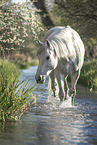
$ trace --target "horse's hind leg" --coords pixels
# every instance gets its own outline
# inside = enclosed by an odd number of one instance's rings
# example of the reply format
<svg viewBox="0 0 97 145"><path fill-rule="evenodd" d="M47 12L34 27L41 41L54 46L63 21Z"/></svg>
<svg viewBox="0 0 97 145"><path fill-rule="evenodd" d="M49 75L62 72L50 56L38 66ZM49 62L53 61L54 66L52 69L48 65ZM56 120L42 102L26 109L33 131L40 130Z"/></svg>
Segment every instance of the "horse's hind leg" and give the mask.
<svg viewBox="0 0 97 145"><path fill-rule="evenodd" d="M71 87L70 94L72 98L72 105L74 103L74 99L76 94L76 85L80 75L80 70L77 71L73 74L71 76Z"/></svg>

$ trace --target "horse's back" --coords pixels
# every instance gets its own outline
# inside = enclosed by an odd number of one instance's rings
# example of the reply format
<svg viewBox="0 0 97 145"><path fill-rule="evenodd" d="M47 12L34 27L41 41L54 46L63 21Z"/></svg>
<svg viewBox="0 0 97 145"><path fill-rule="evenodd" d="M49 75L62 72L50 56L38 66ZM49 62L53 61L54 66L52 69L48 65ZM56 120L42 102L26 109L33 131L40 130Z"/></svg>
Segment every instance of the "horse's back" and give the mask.
<svg viewBox="0 0 97 145"><path fill-rule="evenodd" d="M54 27L47 31L47 33L45 35L45 40L50 38L59 33L60 33L61 30L65 28L65 25L64 27L60 26L55 26L57 27Z"/></svg>
<svg viewBox="0 0 97 145"><path fill-rule="evenodd" d="M84 45L78 33L73 29L69 26L65 27L57 26L58 27L54 27L49 30L46 34L45 37L45 41L46 39L50 40L53 46L53 48L54 46L56 50L57 48L56 52L57 51L59 56L68 60L68 59L72 59L70 60L74 61L75 65L79 68L81 68L83 64L84 58L85 48L84 50Z"/></svg>

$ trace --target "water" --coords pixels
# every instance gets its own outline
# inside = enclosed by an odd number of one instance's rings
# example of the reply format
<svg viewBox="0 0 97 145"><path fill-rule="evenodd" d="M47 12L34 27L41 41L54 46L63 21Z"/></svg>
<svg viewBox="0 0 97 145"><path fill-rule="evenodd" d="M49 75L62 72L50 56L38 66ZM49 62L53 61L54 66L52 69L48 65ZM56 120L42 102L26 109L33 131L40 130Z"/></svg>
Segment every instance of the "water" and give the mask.
<svg viewBox="0 0 97 145"><path fill-rule="evenodd" d="M36 94L37 100L37 104L34 106L22 116L21 120L20 120L16 122L6 122L2 127L0 133L0 145L72 145L96 145L97 143L97 94L90 93L87 89L83 87L78 85L77 90L77 95L76 97L74 106L71 106L68 101L66 105L66 103L60 104L59 101L52 98L48 98L48 78L44 85L41 85L37 86L36 91L35 89L34 94ZM35 77L36 67L32 67L28 70L23 70L22 73L22 77L21 79L27 78L27 79L31 78L30 81L33 82L32 85L35 85Z"/></svg>

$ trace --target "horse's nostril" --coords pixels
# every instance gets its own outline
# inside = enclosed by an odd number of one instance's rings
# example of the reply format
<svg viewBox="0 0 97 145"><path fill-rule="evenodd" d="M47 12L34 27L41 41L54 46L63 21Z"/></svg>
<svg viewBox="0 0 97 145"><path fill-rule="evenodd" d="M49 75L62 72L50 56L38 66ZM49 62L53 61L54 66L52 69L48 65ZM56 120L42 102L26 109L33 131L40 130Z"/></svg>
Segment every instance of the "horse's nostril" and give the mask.
<svg viewBox="0 0 97 145"><path fill-rule="evenodd" d="M37 83L43 83L43 81L44 81L42 76L41 75L37 78L36 82L37 80Z"/></svg>
<svg viewBox="0 0 97 145"><path fill-rule="evenodd" d="M37 82L41 82L42 81L42 77L41 79L40 75L37 81Z"/></svg>

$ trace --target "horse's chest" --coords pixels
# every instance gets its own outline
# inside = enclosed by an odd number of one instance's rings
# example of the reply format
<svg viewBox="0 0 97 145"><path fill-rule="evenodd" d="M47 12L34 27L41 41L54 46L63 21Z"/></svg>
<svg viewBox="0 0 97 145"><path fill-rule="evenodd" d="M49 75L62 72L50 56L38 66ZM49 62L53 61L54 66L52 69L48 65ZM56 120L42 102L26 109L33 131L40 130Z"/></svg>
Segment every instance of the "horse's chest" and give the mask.
<svg viewBox="0 0 97 145"><path fill-rule="evenodd" d="M72 74L73 72L74 70L75 72L75 67L73 63L71 61L63 60L63 59L59 61L58 64L57 69L56 67L57 71L60 71L58 72L63 73L67 75L68 74Z"/></svg>

